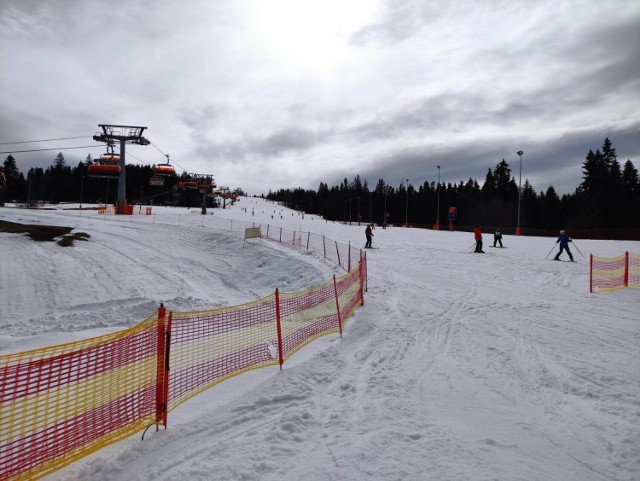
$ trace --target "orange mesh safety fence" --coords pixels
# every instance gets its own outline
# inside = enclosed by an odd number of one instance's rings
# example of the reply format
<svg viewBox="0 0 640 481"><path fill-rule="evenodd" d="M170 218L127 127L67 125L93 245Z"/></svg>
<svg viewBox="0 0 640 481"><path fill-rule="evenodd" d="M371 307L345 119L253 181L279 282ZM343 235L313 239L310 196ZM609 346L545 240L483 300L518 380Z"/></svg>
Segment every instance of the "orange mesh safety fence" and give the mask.
<svg viewBox="0 0 640 481"><path fill-rule="evenodd" d="M591 255L590 264L590 292L609 291L627 287L640 288L640 254L634 254L626 252L618 256L608 258Z"/></svg>
<svg viewBox="0 0 640 481"><path fill-rule="evenodd" d="M278 363L275 296L271 295L243 305L223 308L207 311L176 313L171 314L171 326L169 386L168 406L170 411L190 398L227 378L249 370Z"/></svg>
<svg viewBox="0 0 640 481"><path fill-rule="evenodd" d="M39 478L59 469L96 450L129 436L156 421L158 373L164 369L157 353L165 335L155 314L135 327L105 336L0 357L0 479L13 481Z"/></svg>

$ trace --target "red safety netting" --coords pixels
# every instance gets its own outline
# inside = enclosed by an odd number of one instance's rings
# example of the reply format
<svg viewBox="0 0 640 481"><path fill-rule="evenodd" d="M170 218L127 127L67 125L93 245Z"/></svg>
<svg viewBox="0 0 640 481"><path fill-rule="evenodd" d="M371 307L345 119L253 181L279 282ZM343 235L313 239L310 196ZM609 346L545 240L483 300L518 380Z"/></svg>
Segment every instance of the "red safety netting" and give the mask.
<svg viewBox="0 0 640 481"><path fill-rule="evenodd" d="M628 253L628 287L635 288L640 288L640 254Z"/></svg>
<svg viewBox="0 0 640 481"><path fill-rule="evenodd" d="M330 280L321 285L308 290L297 293L279 293L283 357L285 360L301 347L322 335L340 331L340 327L336 301L334 281Z"/></svg>
<svg viewBox="0 0 640 481"><path fill-rule="evenodd" d="M223 380L251 369L282 363L298 349L322 335L340 331L357 306L363 304L363 292L366 280L366 258L359 249L319 236L277 228L265 237L295 248L308 250L335 262L348 272L344 275L302 292L274 294L246 304L207 311L173 313L166 319L163 307L136 327L96 338L0 357L0 481L14 481L41 478L103 447L125 438L153 424L166 426L167 413L195 395Z"/></svg>
<svg viewBox="0 0 640 481"><path fill-rule="evenodd" d="M640 288L640 254L634 254L626 252L618 256L608 258L591 255L590 268L590 292L607 291L628 287Z"/></svg>
<svg viewBox="0 0 640 481"><path fill-rule="evenodd" d="M278 363L275 296L271 295L244 305L195 312L171 313L171 326L169 388L168 402L170 411L197 394L227 378L245 371Z"/></svg>
<svg viewBox="0 0 640 481"><path fill-rule="evenodd" d="M158 328L157 316L154 315L134 328L101 337L0 357L0 480L23 480L41 477L109 444L129 436L157 420L157 392L158 357L159 333L164 331Z"/></svg>

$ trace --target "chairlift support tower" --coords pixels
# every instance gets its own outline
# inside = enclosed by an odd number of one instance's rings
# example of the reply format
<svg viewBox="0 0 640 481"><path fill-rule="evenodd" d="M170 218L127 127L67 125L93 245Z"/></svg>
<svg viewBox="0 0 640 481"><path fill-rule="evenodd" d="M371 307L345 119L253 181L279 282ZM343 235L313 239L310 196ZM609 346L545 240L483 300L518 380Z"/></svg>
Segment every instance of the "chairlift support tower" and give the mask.
<svg viewBox="0 0 640 481"><path fill-rule="evenodd" d="M99 142L110 143L120 142L120 161L121 173L118 179L117 214L123 214L126 200L126 173L125 146L127 142L140 145L149 145L151 142L142 135L146 127L134 126L98 124L102 131L93 136L93 139Z"/></svg>

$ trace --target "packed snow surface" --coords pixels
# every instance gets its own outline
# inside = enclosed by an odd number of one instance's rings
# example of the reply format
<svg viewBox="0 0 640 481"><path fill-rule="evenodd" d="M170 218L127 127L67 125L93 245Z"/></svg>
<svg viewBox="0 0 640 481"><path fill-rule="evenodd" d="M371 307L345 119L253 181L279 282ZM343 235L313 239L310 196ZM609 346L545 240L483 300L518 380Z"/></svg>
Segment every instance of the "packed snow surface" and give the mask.
<svg viewBox="0 0 640 481"><path fill-rule="evenodd" d="M589 294L589 253L610 258L626 251L640 254L640 242L577 240L570 245L577 263L551 261L557 250L554 238L504 236L505 249L491 248L492 236L485 232L485 254L472 254L473 233L376 227L368 261L368 288L363 305L348 322L343 337L328 335L310 344L285 363L282 372L276 367L252 371L225 381L169 413L168 429L129 438L85 458L47 478L55 481L242 480L277 481L559 480L592 481L640 479L640 291L635 289ZM239 304L266 295L276 288L290 292L308 288L342 272L335 265L307 252L256 239L242 242L246 222L323 235L340 242L364 246L364 224L345 225L298 213L261 199L243 198L231 208L210 210L208 216L191 209L154 207L152 216L103 216L92 210L0 208L0 220L68 226L91 237L70 247L34 241L22 234L0 234L0 349L3 354L95 336L138 324L162 303L176 312Z"/></svg>

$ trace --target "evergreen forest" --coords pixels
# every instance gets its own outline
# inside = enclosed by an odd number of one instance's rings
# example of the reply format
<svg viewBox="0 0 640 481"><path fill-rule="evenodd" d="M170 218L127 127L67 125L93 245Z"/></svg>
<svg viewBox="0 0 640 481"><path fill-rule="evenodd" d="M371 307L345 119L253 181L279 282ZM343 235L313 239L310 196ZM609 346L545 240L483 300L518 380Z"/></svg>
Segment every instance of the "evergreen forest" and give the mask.
<svg viewBox="0 0 640 481"><path fill-rule="evenodd" d="M456 184L427 182L417 186L404 184L393 186L380 179L371 187L357 175L351 182L346 179L339 185L330 187L322 181L316 191L298 188L269 191L267 198L305 213L321 216L332 221L381 223L386 213L390 224L432 227L439 219L442 230L449 226L451 209L455 207L455 216L451 221L457 226L499 226L507 233L519 225L524 229L594 228L613 229L640 228L640 184L637 170L629 159L621 167L610 139L606 138L600 150L589 151L582 165L582 181L573 193L559 196L552 186L538 193L526 180L520 192L509 165L504 159L488 171L482 184L471 178ZM114 203L117 196L117 180L87 177L87 168L92 162L90 156L74 168L67 166L63 154L59 152L50 167L30 169L26 174L19 170L12 154L5 159L0 177L0 206L7 202L31 203L38 202L61 203L65 202ZM176 185L188 175L172 176L162 187L149 184L154 171L150 165L126 165L126 190L129 203L200 206L200 199L176 195Z"/></svg>

